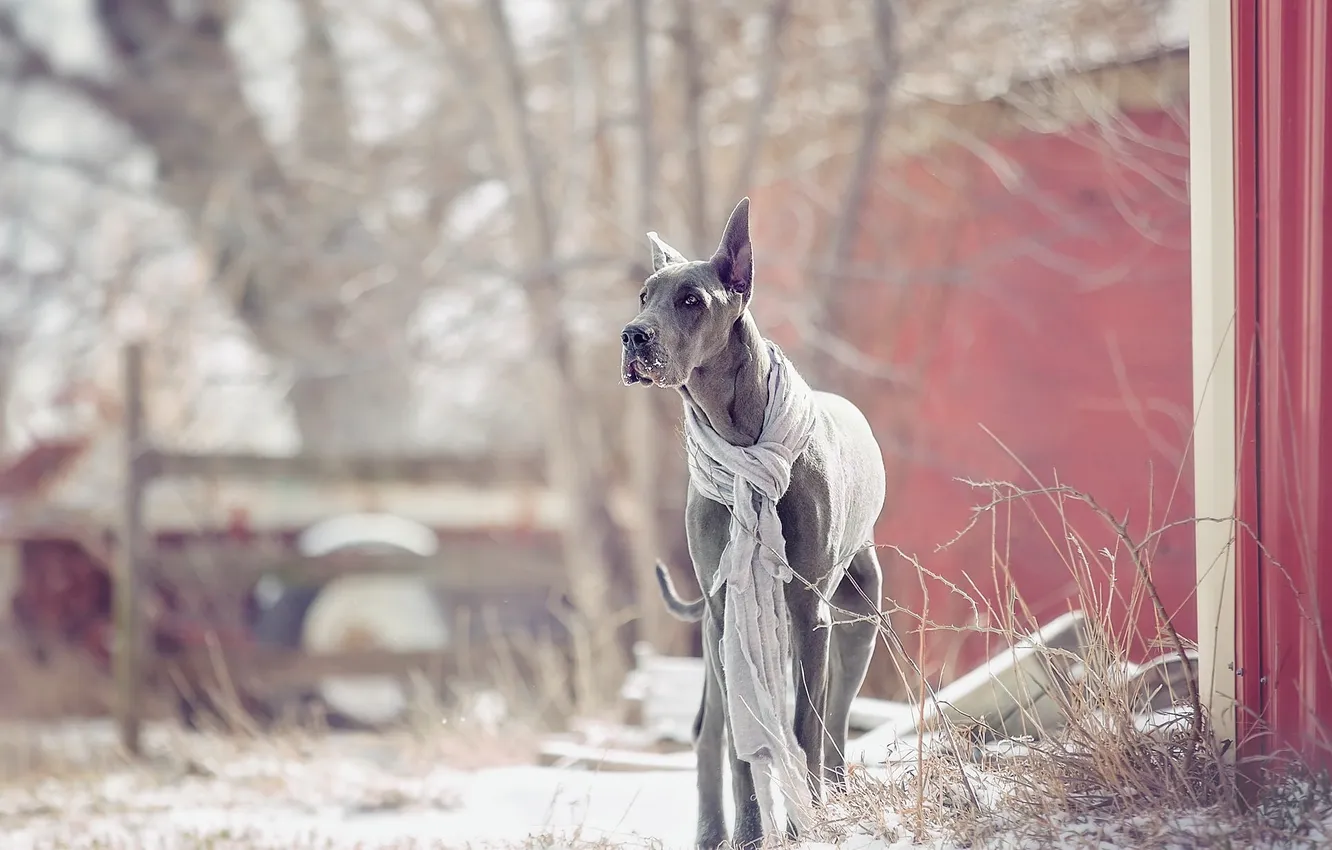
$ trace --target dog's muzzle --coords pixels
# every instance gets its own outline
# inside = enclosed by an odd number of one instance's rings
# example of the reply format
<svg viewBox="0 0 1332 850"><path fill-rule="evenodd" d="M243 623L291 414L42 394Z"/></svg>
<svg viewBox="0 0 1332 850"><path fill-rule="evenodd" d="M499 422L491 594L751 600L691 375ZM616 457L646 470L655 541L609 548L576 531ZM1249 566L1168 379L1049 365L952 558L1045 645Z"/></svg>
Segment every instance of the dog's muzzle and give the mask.
<svg viewBox="0 0 1332 850"><path fill-rule="evenodd" d="M627 387L637 384L650 385L656 383L656 373L662 365L662 359L656 345L656 330L650 326L640 323L632 323L624 328L621 335L622 347L622 380Z"/></svg>

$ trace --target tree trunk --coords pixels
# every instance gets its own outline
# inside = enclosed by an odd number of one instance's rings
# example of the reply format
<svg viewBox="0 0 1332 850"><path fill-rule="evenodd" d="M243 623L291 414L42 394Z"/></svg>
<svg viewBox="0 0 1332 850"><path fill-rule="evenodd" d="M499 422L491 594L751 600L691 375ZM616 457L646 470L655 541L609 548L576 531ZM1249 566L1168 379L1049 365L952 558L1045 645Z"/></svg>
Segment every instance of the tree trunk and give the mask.
<svg viewBox="0 0 1332 850"><path fill-rule="evenodd" d="M554 208L550 202L544 160L528 114L527 82L521 69L503 0L488 0L486 7L503 76L503 95L513 138L509 156L514 174L523 187L521 243L529 268L527 292L535 321L533 329L539 363L548 392L547 455L552 482L566 498L570 515L562 534L563 554L576 616L573 620L575 692L580 709L596 714L616 706L626 660L620 640L625 614L616 603L616 567L626 563L627 548L622 532L607 509L611 487L598 436L586 418L592 409L579 391L574 347L564 319L565 283L550 261L557 256Z"/></svg>

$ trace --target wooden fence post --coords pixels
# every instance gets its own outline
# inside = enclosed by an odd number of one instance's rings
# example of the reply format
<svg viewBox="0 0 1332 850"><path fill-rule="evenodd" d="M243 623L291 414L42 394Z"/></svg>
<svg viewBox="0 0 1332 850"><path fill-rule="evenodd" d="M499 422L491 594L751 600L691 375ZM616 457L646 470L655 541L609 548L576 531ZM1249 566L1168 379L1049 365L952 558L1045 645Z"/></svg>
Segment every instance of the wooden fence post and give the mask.
<svg viewBox="0 0 1332 850"><path fill-rule="evenodd" d="M138 756L141 752L142 647L140 590L141 586L142 506L143 492L147 484L143 462L144 448L143 349L138 342L125 347L123 359L124 441L123 493L115 561L114 604L114 672L117 697L117 724L121 743L127 753Z"/></svg>

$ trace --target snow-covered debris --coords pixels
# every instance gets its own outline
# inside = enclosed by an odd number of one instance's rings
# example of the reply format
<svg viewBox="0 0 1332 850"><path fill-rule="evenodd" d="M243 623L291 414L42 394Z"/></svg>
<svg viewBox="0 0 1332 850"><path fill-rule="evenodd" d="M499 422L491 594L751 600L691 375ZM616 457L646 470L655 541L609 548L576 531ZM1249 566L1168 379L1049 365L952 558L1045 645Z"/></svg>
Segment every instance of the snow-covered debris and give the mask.
<svg viewBox="0 0 1332 850"><path fill-rule="evenodd" d="M1067 672L1080 658L1085 638L1085 613L1074 610L1046 624L1041 629L940 689L919 711L912 711L848 744L850 759L874 761L900 742L931 726L940 717L953 724L976 725L1010 736L1029 734L1062 726L1063 701L1059 698L1068 679Z"/></svg>

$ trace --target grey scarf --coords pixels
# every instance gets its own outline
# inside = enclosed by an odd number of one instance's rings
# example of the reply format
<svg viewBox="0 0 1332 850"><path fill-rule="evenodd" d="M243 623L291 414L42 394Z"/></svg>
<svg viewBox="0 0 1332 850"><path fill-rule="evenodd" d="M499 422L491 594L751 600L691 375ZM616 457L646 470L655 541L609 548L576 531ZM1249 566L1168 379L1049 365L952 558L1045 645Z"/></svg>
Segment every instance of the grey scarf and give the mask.
<svg viewBox="0 0 1332 850"><path fill-rule="evenodd" d="M787 695L791 687L791 651L785 585L793 577L776 505L789 486L794 462L806 448L816 422L812 391L775 344L765 341L773 357L762 430L754 447L737 447L721 437L692 405L686 406L685 433L691 482L705 496L731 508L730 534L710 596L726 585L725 619L720 651L725 676L728 713L736 756L777 779L789 806L795 804L797 818L808 810L810 799L804 764L794 737ZM768 797L760 775L755 775L761 801ZM765 805L765 822L773 815Z"/></svg>

